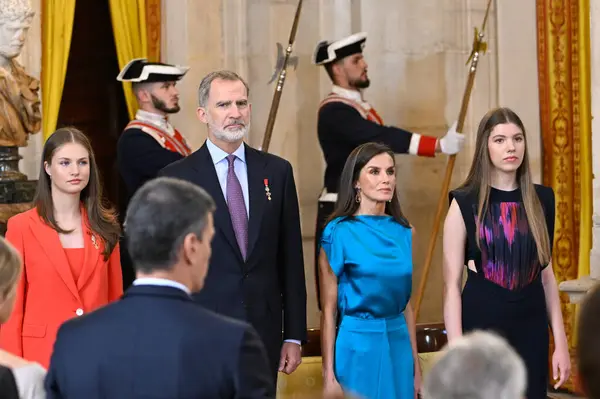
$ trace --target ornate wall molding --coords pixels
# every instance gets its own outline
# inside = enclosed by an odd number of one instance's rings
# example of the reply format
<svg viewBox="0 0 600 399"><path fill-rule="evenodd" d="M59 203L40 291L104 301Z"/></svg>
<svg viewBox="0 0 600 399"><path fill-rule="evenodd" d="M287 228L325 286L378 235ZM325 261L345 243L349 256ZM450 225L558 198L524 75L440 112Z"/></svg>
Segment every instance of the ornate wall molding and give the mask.
<svg viewBox="0 0 600 399"><path fill-rule="evenodd" d="M581 262L589 262L589 250L590 240L587 234L591 232L591 215L587 188L591 179L591 166L581 161L591 157L589 141L591 136L589 101L589 79L588 75L589 37L585 35L586 21L589 16L589 3L581 0L537 0L538 57L540 108L543 154L543 184L553 187L556 199L556 220L553 257L553 269L558 282L578 279ZM564 293L561 298L565 328L572 356L574 360L575 308ZM565 387L574 389L573 378Z"/></svg>
<svg viewBox="0 0 600 399"><path fill-rule="evenodd" d="M146 8L147 39L148 56L151 61L161 61L161 0L146 0L145 4Z"/></svg>

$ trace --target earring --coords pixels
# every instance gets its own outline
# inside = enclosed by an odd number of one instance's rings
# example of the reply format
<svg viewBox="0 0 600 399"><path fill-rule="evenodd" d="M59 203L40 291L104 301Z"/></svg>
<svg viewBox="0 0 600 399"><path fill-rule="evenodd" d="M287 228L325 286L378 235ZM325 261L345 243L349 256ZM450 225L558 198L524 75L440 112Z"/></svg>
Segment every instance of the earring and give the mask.
<svg viewBox="0 0 600 399"><path fill-rule="evenodd" d="M355 199L356 202L359 203L361 202L360 193L360 188L356 187L358 188L356 188L357 192Z"/></svg>

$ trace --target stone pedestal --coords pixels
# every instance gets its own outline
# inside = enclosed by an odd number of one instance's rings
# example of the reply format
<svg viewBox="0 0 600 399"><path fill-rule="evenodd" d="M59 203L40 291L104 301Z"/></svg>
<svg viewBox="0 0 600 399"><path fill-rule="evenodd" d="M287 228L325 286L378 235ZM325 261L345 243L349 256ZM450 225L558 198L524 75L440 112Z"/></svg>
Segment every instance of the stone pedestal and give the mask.
<svg viewBox="0 0 600 399"><path fill-rule="evenodd" d="M43 136L41 132L30 136L26 147L0 147L0 234L4 236L8 219L13 216L29 209L33 206L33 202L41 160L41 155L43 144ZM17 60L24 67L27 72L36 78L40 80L42 43L41 20L41 0L31 0L31 5L35 13L25 44Z"/></svg>
<svg viewBox="0 0 600 399"><path fill-rule="evenodd" d="M37 180L28 180L27 176L19 171L19 161L23 158L19 154L18 147L12 147L0 146L0 234L4 236L6 232L7 224L9 218L19 213L26 211L32 207L37 184Z"/></svg>
<svg viewBox="0 0 600 399"><path fill-rule="evenodd" d="M589 276L586 276L576 280L570 280L562 282L559 286L560 291L567 293L569 296L570 303L577 304L581 302L589 290L591 290L596 284L600 283L600 280L593 278Z"/></svg>
<svg viewBox="0 0 600 399"><path fill-rule="evenodd" d="M19 161L22 157L18 154L18 147L6 147L0 146L0 182L17 181L23 181L27 180L27 176L19 171Z"/></svg>
<svg viewBox="0 0 600 399"><path fill-rule="evenodd" d="M0 181L0 234L4 236L6 229L6 224L9 218L17 214L25 211L29 209L33 206L33 199L35 194L35 190L37 185L37 181L29 180L30 181Z"/></svg>
<svg viewBox="0 0 600 399"><path fill-rule="evenodd" d="M600 283L600 215L594 214L592 232L593 235L592 248L590 256L590 275L582 277L578 279L565 281L559 284L559 290L568 294L571 303L576 304L581 302L589 290L591 290L596 284ZM596 196L596 190L594 190L595 195L594 204L598 199ZM596 186L598 182L594 181L594 186ZM597 162L595 158L593 162ZM596 203L594 207L596 208Z"/></svg>

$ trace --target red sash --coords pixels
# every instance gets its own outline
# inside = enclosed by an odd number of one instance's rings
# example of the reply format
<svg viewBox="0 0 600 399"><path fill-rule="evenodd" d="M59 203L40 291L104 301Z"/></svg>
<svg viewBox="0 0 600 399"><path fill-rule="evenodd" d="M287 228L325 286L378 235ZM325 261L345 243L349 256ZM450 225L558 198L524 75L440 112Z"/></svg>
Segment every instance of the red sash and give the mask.
<svg viewBox="0 0 600 399"><path fill-rule="evenodd" d="M320 108L326 104L333 102L341 102L350 106L354 108L366 119L383 126L383 121L379 114L372 107L368 110L355 101L339 95L334 93L331 93L320 103L319 108Z"/></svg>
<svg viewBox="0 0 600 399"><path fill-rule="evenodd" d="M152 124L143 122L138 120L133 120L127 125L126 129L131 128L136 128L140 129L155 139L162 147L171 151L176 152L184 156L190 155L192 151L181 134L175 129L173 137L163 130Z"/></svg>

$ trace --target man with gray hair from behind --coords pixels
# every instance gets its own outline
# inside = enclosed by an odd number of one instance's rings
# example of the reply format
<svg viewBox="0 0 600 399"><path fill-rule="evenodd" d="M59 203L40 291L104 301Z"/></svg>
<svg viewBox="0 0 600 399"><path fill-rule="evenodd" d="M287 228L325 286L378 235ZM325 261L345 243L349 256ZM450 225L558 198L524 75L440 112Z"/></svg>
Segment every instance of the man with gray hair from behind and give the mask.
<svg viewBox="0 0 600 399"><path fill-rule="evenodd" d="M475 331L458 339L447 347L425 378L423 389L423 399L515 399L524 398L526 387L526 371L523 361L515 351L502 337L489 332Z"/></svg>
<svg viewBox="0 0 600 399"><path fill-rule="evenodd" d="M206 191L190 183L170 178L158 178L147 182L135 193L128 207L125 225L128 249L136 269L136 279L121 300L63 324L58 333L46 382L48 399L71 398L101 399L184 398L207 399L275 399L271 392L272 383L265 350L258 335L250 325L214 313L195 303L190 295L203 289L211 252L211 243L214 233L213 221L214 201Z"/></svg>

